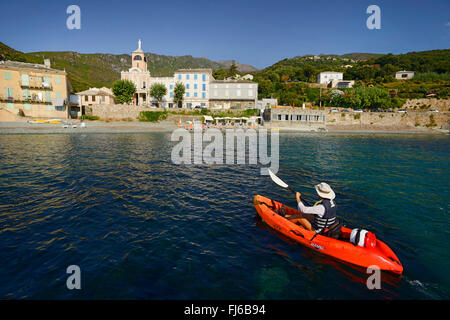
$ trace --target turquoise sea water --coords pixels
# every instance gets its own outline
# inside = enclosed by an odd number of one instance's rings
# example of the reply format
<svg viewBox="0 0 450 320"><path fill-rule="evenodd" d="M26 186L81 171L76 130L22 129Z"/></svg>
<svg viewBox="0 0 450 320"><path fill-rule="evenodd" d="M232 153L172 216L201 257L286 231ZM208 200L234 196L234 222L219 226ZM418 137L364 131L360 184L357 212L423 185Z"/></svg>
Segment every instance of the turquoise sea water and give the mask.
<svg viewBox="0 0 450 320"><path fill-rule="evenodd" d="M260 176L258 165L174 165L170 159L171 148L170 133L142 134L80 134L0 135L0 289L0 298L57 299L358 299L450 299L450 278L449 212L450 140L448 136L413 135L327 134L281 133L280 138L280 176L309 199L314 199L313 184L326 180L336 191L339 214L349 227L363 227L372 231L393 249L405 267L404 275L400 278L383 274L382 290L367 290L364 271L320 255L295 244L269 229L255 217L252 199L255 194L261 194L295 207L295 200L290 193L275 187L268 177ZM74 264L81 268L82 290L66 289L66 267Z"/></svg>

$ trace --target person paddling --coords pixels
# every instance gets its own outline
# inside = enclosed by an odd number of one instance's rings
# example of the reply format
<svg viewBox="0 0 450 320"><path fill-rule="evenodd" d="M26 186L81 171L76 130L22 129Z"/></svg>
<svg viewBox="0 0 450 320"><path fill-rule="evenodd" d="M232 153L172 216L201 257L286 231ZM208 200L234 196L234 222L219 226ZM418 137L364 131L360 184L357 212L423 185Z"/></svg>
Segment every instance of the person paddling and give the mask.
<svg viewBox="0 0 450 320"><path fill-rule="evenodd" d="M333 226L336 222L337 207L334 201L335 193L327 183L323 182L315 186L315 189L318 195L321 199L320 201L316 202L314 206L305 206L301 200L301 193L296 191L296 199L298 204L298 208L301 214L287 215L286 218L295 223L299 223L308 230L320 233L325 229Z"/></svg>

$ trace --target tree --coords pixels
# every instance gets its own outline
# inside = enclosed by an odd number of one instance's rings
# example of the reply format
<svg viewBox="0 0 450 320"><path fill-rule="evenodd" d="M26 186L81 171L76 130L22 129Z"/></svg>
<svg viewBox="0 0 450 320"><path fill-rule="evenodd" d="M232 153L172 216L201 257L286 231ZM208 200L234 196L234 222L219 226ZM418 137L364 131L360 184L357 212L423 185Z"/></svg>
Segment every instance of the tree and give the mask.
<svg viewBox="0 0 450 320"><path fill-rule="evenodd" d="M180 103L183 99L183 97L185 93L185 87L182 83L178 82L175 84L174 91L174 101L180 108Z"/></svg>
<svg viewBox="0 0 450 320"><path fill-rule="evenodd" d="M232 77L237 74L238 74L237 65L236 67L235 61L232 61L232 63L229 68L228 71L228 77Z"/></svg>
<svg viewBox="0 0 450 320"><path fill-rule="evenodd" d="M133 97L136 91L136 88L133 82L129 80L117 80L113 83L112 88L112 89L115 99L115 101L120 104L127 103L129 103L133 101Z"/></svg>
<svg viewBox="0 0 450 320"><path fill-rule="evenodd" d="M213 72L213 77L217 80L223 80L225 79L227 75L227 71L225 69L221 68L218 69Z"/></svg>
<svg viewBox="0 0 450 320"><path fill-rule="evenodd" d="M163 99L164 97L167 93L167 89L165 85L161 83L156 83L152 85L149 92L150 96L156 99L158 103L158 107L160 107Z"/></svg>

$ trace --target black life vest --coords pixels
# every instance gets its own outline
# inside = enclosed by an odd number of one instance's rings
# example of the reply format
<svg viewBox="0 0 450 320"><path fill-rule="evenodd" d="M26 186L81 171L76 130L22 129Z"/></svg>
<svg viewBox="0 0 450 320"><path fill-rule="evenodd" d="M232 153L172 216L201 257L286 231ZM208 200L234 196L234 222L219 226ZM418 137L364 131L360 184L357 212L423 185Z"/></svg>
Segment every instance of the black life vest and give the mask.
<svg viewBox="0 0 450 320"><path fill-rule="evenodd" d="M324 228L328 228L332 226L336 221L337 207L333 200L325 199L321 199L323 200L319 201L314 205L322 204L325 208L325 212L322 218L318 215L314 215L314 219L312 225L313 229L317 232L321 232Z"/></svg>

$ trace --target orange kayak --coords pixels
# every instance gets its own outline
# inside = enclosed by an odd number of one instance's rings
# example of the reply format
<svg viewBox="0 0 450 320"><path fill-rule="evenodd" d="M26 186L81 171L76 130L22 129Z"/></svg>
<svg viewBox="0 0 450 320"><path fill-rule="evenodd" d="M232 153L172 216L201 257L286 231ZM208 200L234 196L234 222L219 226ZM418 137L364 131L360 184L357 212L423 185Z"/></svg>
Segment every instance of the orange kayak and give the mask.
<svg viewBox="0 0 450 320"><path fill-rule="evenodd" d="M376 245L372 248L357 246L351 243L349 239L352 229L341 227L341 236L340 240L335 239L321 235L316 235L316 232L307 230L283 217L277 213L282 206L287 215L299 214L298 210L292 208L257 194L254 198L254 205L257 212L264 222L274 229L291 239L303 245L321 253L355 265L366 268L370 266L377 266L379 269L397 274L402 274L403 267L399 260L392 250L384 243L376 238Z"/></svg>

